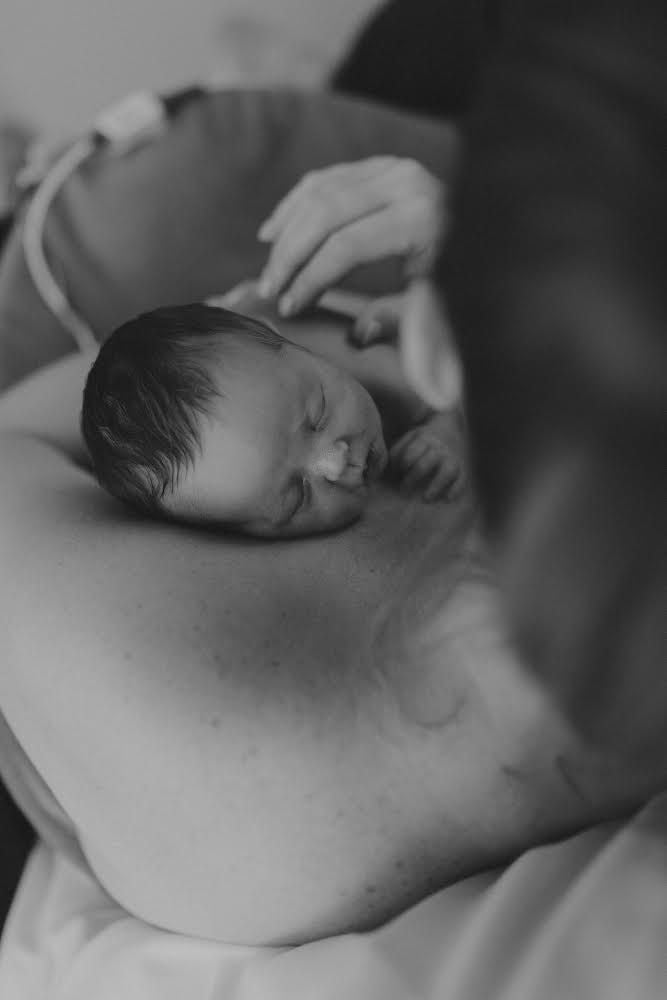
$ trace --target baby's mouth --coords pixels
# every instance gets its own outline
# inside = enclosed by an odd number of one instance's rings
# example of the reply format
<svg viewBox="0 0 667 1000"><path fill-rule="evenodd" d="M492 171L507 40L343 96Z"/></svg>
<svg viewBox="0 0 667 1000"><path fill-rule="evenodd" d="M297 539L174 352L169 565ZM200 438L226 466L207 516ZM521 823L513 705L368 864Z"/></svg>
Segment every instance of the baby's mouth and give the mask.
<svg viewBox="0 0 667 1000"><path fill-rule="evenodd" d="M356 455L349 460L342 474L337 480L339 485L357 492L365 493L369 486L381 476L387 463L387 451L381 436L366 444L362 444L363 450L358 451Z"/></svg>

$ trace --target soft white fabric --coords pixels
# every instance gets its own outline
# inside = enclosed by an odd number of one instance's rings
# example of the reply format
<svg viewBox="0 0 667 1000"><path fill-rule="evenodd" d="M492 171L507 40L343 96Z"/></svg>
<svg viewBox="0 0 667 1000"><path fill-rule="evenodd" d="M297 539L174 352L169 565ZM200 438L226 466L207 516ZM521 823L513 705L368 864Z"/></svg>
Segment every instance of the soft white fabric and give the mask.
<svg viewBox="0 0 667 1000"><path fill-rule="evenodd" d="M43 841L66 855L76 864L85 869L87 865L79 844L74 826L44 780L27 755L1 712L0 713L0 776L7 789Z"/></svg>
<svg viewBox="0 0 667 1000"><path fill-rule="evenodd" d="M44 844L36 848L26 870L0 947L0 997L7 1000L314 1000L410 1000L417 997L450 1000L663 1000L667 995L667 795L661 795L625 824L607 824L557 844L530 851L503 871L475 877L437 893L374 933L333 938L291 949L247 948L221 945L163 932L130 916L107 897L91 875Z"/></svg>

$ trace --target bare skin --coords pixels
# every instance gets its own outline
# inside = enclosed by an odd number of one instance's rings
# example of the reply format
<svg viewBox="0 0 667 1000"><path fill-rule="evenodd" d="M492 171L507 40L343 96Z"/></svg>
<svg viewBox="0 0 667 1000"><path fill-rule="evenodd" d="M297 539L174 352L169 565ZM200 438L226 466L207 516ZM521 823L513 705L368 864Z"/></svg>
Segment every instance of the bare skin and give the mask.
<svg viewBox="0 0 667 1000"><path fill-rule="evenodd" d="M247 281L210 303L224 306L269 322L289 340L282 357L269 359L262 367L262 357L254 354L250 382L243 386L244 371L238 373L240 404L253 399L249 412L229 421L229 397L225 402L227 421L242 429L262 420L252 393L272 402L267 407L270 418L252 434L256 452L265 440L264 470L275 455L284 451L283 442L274 440L293 422L292 406L300 417L299 399L304 390L298 379L310 386L317 368L322 369L314 386L315 401L305 407L311 430L323 411L326 434L317 434L314 452L309 440L307 459L319 458L318 452L330 446L332 427L349 432L361 424L369 435L378 417L361 401L360 384L369 392L382 419L382 438L376 433L383 454L388 445L389 476L405 495L417 494L427 501L459 498L466 486L467 461L464 419L460 407L453 405L444 410L434 410L407 384L394 348L379 344L362 351L351 346L350 332L354 324L322 308L301 320L280 318L274 306L259 297L256 281ZM230 458L217 446L221 428L214 422L193 472L209 458L208 486L198 491L221 502L223 491L229 488L220 470L230 468ZM331 380L343 385L340 370L354 378L344 395L333 386L324 390ZM261 499L266 507L271 490L271 483L261 485ZM286 532L292 535L305 532L297 522ZM320 513L325 526L335 527L332 517ZM279 416L287 406L289 410L287 422ZM343 523L354 519L341 510ZM294 345L305 348L306 352L294 352ZM373 480L381 475L381 468L376 468ZM341 406L340 398L348 399L347 407ZM227 398L235 389L227 386Z"/></svg>
<svg viewBox="0 0 667 1000"><path fill-rule="evenodd" d="M268 544L140 521L124 513L71 458L83 455L76 425L80 390L90 360L77 358L45 371L4 397L0 405L0 540L3 564L3 638L0 704L11 726L77 827L84 851L104 887L129 910L167 929L238 943L292 943L377 924L438 887L542 841L632 807L658 786L660 774L636 774L581 747L519 667L502 633L493 583L474 574L460 577L439 618L435 658L387 646L381 626L414 601L413 568L439 537L455 552L469 532L469 512L456 505L428 506L381 491L364 519L342 535Z"/></svg>
<svg viewBox="0 0 667 1000"><path fill-rule="evenodd" d="M389 156L377 156L354 162L339 164L306 174L274 209L259 231L258 238L272 245L260 285L262 296L277 299L281 316L295 315L315 300L328 288L335 285L357 264L395 254L404 258L406 277L427 274L442 236L445 193L442 183L416 161ZM360 336L368 335L371 314L361 317L356 329Z"/></svg>

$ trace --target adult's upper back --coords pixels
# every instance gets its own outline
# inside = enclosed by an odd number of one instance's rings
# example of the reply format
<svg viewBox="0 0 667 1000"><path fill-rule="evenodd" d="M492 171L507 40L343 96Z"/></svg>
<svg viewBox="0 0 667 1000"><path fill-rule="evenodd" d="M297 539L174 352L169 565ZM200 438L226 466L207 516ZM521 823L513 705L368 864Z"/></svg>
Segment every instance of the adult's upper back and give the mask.
<svg viewBox="0 0 667 1000"><path fill-rule="evenodd" d="M659 773L634 775L580 750L518 667L499 628L493 588L457 558L422 590L407 570L417 552L428 555L437 534L456 557L460 509L414 504L382 492L359 526L339 535L287 543L258 543L136 519L101 492L76 457L76 416L87 359L73 359L20 385L0 402L0 541L3 570L0 707L28 755L72 821L87 859L103 886L132 912L169 929L231 941L260 942L297 941L376 924L442 884L545 839L629 807L658 786ZM423 634L419 618L436 600L443 611Z"/></svg>

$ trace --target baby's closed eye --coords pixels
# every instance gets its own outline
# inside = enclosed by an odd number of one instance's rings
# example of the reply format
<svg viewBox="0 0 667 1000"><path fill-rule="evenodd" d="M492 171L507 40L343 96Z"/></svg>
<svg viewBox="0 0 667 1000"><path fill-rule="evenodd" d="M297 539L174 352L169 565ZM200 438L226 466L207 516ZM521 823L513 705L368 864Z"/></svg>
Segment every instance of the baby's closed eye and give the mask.
<svg viewBox="0 0 667 1000"><path fill-rule="evenodd" d="M311 429L316 432L322 431L326 426L328 419L328 412L327 401L323 386L320 383L319 392L311 405L309 413L309 424Z"/></svg>

